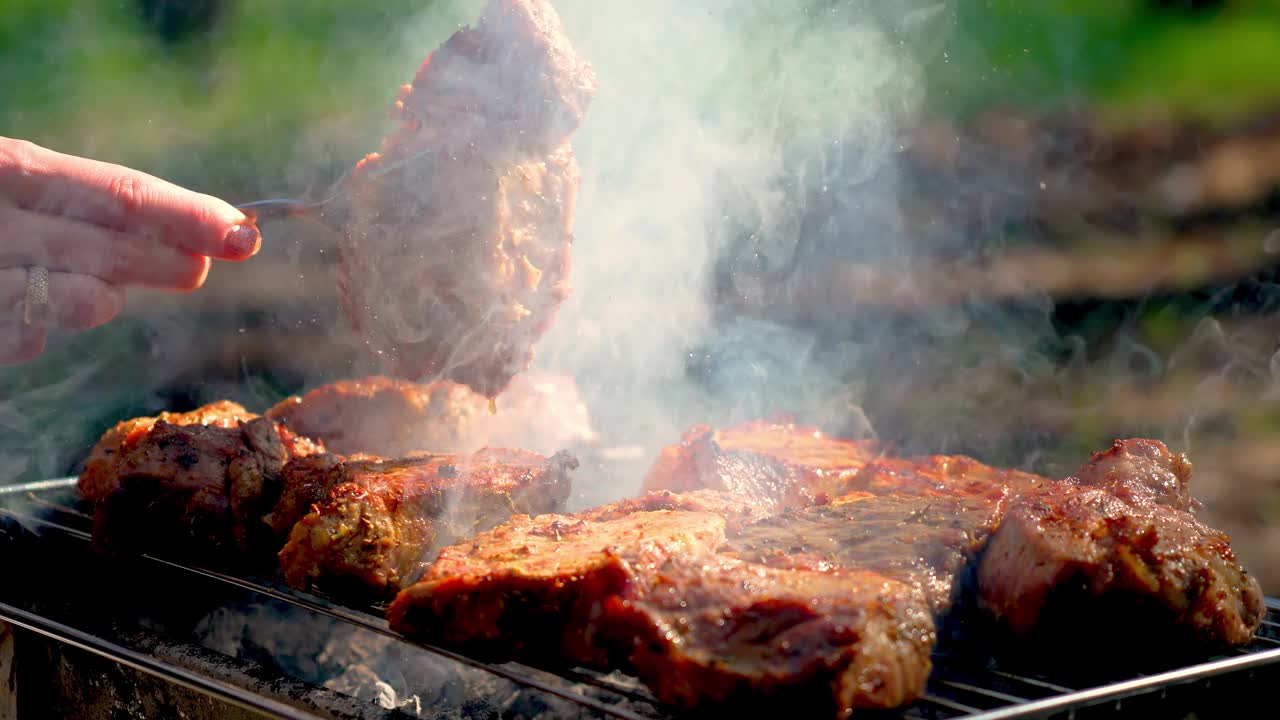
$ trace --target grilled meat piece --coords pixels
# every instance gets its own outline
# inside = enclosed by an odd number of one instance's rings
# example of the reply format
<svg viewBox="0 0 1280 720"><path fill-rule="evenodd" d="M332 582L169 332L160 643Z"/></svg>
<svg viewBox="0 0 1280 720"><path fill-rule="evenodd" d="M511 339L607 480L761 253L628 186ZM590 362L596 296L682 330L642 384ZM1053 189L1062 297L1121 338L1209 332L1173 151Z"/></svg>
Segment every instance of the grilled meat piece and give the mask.
<svg viewBox="0 0 1280 720"><path fill-rule="evenodd" d="M279 419L295 431L322 440L330 451L342 454L365 452L388 457L398 457L417 451L462 452L468 429L476 416L488 413L487 400L481 399L464 386L448 382L417 384L381 375L331 383L312 390L303 395L286 398L267 411L267 416Z"/></svg>
<svg viewBox="0 0 1280 720"><path fill-rule="evenodd" d="M746 560L775 567L828 572L847 570L871 570L921 590L935 618L942 618L958 598L964 570L972 563L1002 519L1007 500L986 495L925 495L852 493L825 504L776 515L730 533L725 553Z"/></svg>
<svg viewBox="0 0 1280 720"><path fill-rule="evenodd" d="M754 713L765 710L844 716L855 710L896 707L920 697L931 669L930 654L937 636L926 603L916 590L877 573L863 570L827 572L769 567L712 554L676 556L645 573L643 592L610 601L605 613L614 634L634 638L630 664L659 700L688 708L744 709Z"/></svg>
<svg viewBox="0 0 1280 720"><path fill-rule="evenodd" d="M1189 463L1154 441L1123 441L1092 458L1075 477L1057 483L1029 473L991 468L966 457L872 458L872 449L785 427L772 439L755 423L721 443L705 430L668 450L649 479L697 489L687 493L659 491L571 516L522 517L442 551L421 582L399 593L388 615L399 632L503 660L519 658L623 670L638 675L661 701L689 708L806 711L819 708L841 716L858 709L896 707L922 694L939 623L952 616L967 572L978 564L981 598L1018 630L1057 621L1045 612L1046 596L1083 587L1088 605L1061 605L1069 614L1085 607L1111 612L1110 631L1189 629L1194 637L1241 642L1250 637L1264 611L1257 585L1237 565L1224 536L1201 525L1189 514Z"/></svg>
<svg viewBox="0 0 1280 720"><path fill-rule="evenodd" d="M488 397L497 397L513 376L529 367L534 347L569 292L573 205L580 177L568 136L578 127L596 91L596 76L565 38L557 12L544 0L490 0L477 25L458 31L427 59L394 107L398 129L384 141L382 151L362 159L352 176L351 216L346 241L339 249L339 285L347 315L368 344L399 376L455 380Z"/></svg>
<svg viewBox="0 0 1280 720"><path fill-rule="evenodd" d="M99 445L99 461L88 481L95 503L93 535L95 545L108 552L126 549L174 549L220 560L240 555L250 558L261 557L271 535L263 519L275 503L280 489L282 469L290 458L320 453L323 448L290 432L275 420L249 415L233 404L220 404L178 417L187 424L176 424L164 419L128 421L108 432Z"/></svg>
<svg viewBox="0 0 1280 720"><path fill-rule="evenodd" d="M679 445L665 447L644 481L645 490L667 490L685 492L702 489L724 490L778 512L791 507L803 507L843 494L861 469L879 453L872 441L848 441L831 438L814 428L756 421L721 430L700 426L689 429Z"/></svg>
<svg viewBox="0 0 1280 720"><path fill-rule="evenodd" d="M1013 494L1025 492L1052 481L1047 478L1017 470L995 468L985 465L970 457L936 455L910 458L879 458L870 462L845 485L845 489L876 494L902 494L922 496L984 497L994 501L1002 500Z"/></svg>
<svg viewBox="0 0 1280 720"><path fill-rule="evenodd" d="M526 448L549 455L568 446L586 445L595 441L589 414L571 378L530 372L513 380L497 402L498 413L491 412L489 399L458 383L443 381L421 384L380 376L335 382L283 400L268 411L266 415L283 420L293 431L322 440L330 451L344 454L369 453L392 458L423 451L450 453L473 452L485 446Z"/></svg>
<svg viewBox="0 0 1280 720"><path fill-rule="evenodd" d="M738 557L774 566L818 570L871 569L922 590L935 617L941 619L959 598L963 577L1001 522L1011 497L1052 481L1021 471L993 468L966 456L928 456L913 458L878 458L868 463L844 486L852 490L826 504L796 509L760 521L731 534L728 551Z"/></svg>
<svg viewBox="0 0 1280 720"><path fill-rule="evenodd" d="M570 472L577 467L577 460L563 452L549 459L528 451L486 449L471 455L428 455L390 460L355 460L333 464L322 477L320 463L300 470L300 486L291 502L297 507L299 498L325 496L293 528L279 558L287 583L304 590L314 585L349 596L376 598L396 591L416 578L431 559L432 550L493 527L515 513L537 514L561 510L570 490ZM282 524L289 522L281 509Z"/></svg>
<svg viewBox="0 0 1280 720"><path fill-rule="evenodd" d="M597 520L574 516L517 517L490 532L443 551L421 581L400 593L387 612L393 630L495 659L518 658L635 671L662 701L692 707L716 703L773 701L810 707L893 707L921 694L935 631L920 591L870 571L827 572L760 566L713 552L724 540L725 520L716 513L670 510L627 511L623 507L615 518ZM604 519L613 513L603 508L593 514Z"/></svg>
<svg viewBox="0 0 1280 720"><path fill-rule="evenodd" d="M594 446L599 440L590 412L575 381L569 376L545 372L527 371L515 376L496 401L496 413L490 412L478 425L487 445L498 447L520 447L547 454L560 450Z"/></svg>
<svg viewBox="0 0 1280 720"><path fill-rule="evenodd" d="M649 512L661 510L675 510L716 514L724 519L726 528L730 530L748 525L771 515L773 508L772 503L762 504L745 497L719 490L701 490L683 493L662 490L648 492L637 498L627 499L614 503L576 513L576 517L596 521L615 520L640 512Z"/></svg>
<svg viewBox="0 0 1280 720"><path fill-rule="evenodd" d="M655 568L672 556L711 551L724 541L724 520L717 515L697 512L657 511L626 514L615 519L596 521L567 515L515 516L497 528L443 550L420 581L401 592L387 611L392 629L410 636L444 644L486 657L525 657L553 663L563 662L606 668L626 664L631 639L614 636L604 611L612 600L639 592Z"/></svg>
<svg viewBox="0 0 1280 720"><path fill-rule="evenodd" d="M271 512L264 518L281 546L285 543L294 526L312 510L313 506L324 501L328 496L340 474L332 471L348 459L377 459L372 457L349 458L325 452L291 459L281 470L280 491Z"/></svg>
<svg viewBox="0 0 1280 720"><path fill-rule="evenodd" d="M1104 637L1113 632L1142 636L1150 643L1188 639L1209 644L1239 644L1250 640L1266 611L1258 582L1243 569L1230 546L1228 536L1201 523L1189 511L1189 463L1156 441L1123 441L1092 458L1073 479L1045 486L1014 499L977 572L981 601L1017 635L1061 633L1073 638Z"/></svg>
<svg viewBox="0 0 1280 720"><path fill-rule="evenodd" d="M1190 495L1191 463L1184 454L1173 455L1162 442L1145 439L1116 440L1108 450L1094 453L1089 461L1083 465L1074 477L1066 479L1068 483L1105 489L1116 496L1137 504L1160 503L1176 509L1190 511L1198 509L1198 503Z"/></svg>
<svg viewBox="0 0 1280 720"><path fill-rule="evenodd" d="M107 495L119 480L118 467L122 460L147 434L159 420L178 426L195 425L228 428L238 427L239 423L258 417L238 404L230 401L219 401L185 413L162 412L156 417L142 417L125 420L105 432L92 450L77 485L85 498L96 502Z"/></svg>

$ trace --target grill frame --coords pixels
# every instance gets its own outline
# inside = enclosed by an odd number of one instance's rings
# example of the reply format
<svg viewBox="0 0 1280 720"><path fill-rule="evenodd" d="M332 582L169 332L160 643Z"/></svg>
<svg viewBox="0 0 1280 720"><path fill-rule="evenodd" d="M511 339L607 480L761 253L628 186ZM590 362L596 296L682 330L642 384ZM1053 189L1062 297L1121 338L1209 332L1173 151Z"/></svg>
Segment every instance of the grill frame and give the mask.
<svg viewBox="0 0 1280 720"><path fill-rule="evenodd" d="M1073 715L1087 710L1122 710L1125 703L1154 695L1165 696L1175 688L1202 686L1207 689L1217 678L1238 679L1262 672L1280 673L1280 599L1267 598L1268 616L1253 643L1222 655L1152 673L1082 687L1037 675L975 665L968 659L938 653L926 695L914 704L884 716L910 718L964 718L968 720L1002 720ZM571 702L587 714L624 720L652 720L679 714L658 704L641 685L584 669L550 671L517 663L491 664L443 648L411 641L390 630L378 607L352 608L316 594L297 591L272 578L239 575L145 555L137 560L149 567L191 576L192 581L230 588L324 616L426 651L439 658L498 677L526 689ZM318 714L139 652L100 635L12 603L0 592L0 621L89 652L243 708L280 718L318 718ZM0 487L0 530L8 522L86 544L90 541L87 515L75 489L75 477ZM1228 701L1249 703L1250 699L1232 696ZM1258 700L1270 695L1259 687Z"/></svg>

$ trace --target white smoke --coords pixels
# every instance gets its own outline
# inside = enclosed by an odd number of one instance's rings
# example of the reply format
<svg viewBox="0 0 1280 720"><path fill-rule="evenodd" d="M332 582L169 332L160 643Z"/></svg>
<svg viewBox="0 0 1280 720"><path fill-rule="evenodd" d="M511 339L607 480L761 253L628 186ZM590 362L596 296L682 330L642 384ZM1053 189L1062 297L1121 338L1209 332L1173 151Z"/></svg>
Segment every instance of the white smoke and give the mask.
<svg viewBox="0 0 1280 720"><path fill-rule="evenodd" d="M552 330L538 345L538 366L575 376L606 439L655 447L676 438L685 425L748 414L811 409L831 387L815 375L804 338L791 338L783 331L730 330L748 345L720 353L731 378L752 377L754 382L695 384L686 377L691 351L715 333L708 282L711 266L730 244L749 234L764 262L777 264L794 253L804 196L812 188L831 193L850 192L883 169L898 146L898 130L920 103L920 70L911 51L946 34L950 13L940 2L894 7L891 26L873 2L777 4L758 0L623 2L619 0L559 0L556 4L571 42L595 68L601 89L573 143L584 175L575 222L573 294ZM459 24L473 22L485 3L479 0L434 7L408 40L432 48ZM855 221L847 225L849 244L892 243L892 238L862 236ZM881 216L897 213L892 202L866 210ZM731 389L738 397L718 397L716 387Z"/></svg>

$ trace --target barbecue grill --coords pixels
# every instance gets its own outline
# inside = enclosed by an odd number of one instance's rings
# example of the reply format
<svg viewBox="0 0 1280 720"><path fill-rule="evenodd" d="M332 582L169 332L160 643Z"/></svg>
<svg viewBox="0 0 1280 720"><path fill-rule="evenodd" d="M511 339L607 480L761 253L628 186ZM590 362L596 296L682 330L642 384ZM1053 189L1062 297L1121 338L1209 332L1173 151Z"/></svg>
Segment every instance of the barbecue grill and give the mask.
<svg viewBox="0 0 1280 720"><path fill-rule="evenodd" d="M90 517L72 478L0 488L0 712L0 716L109 714L113 717L160 713L199 717L275 716L288 718L505 717L590 717L651 720L680 714L655 702L636 680L617 674L487 663L443 649L411 642L390 631L379 607L350 607L323 596L295 591L267 574L235 573L187 565L151 555L104 562L90 551ZM1268 618L1251 644L1221 656L1174 658L1117 673L1101 662L1064 664L1020 654L1016 659L963 640L940 644L926 696L891 716L914 718L974 718L1087 717L1135 713L1141 716L1204 717L1255 707L1271 694L1267 679L1280 679L1280 601L1268 600ZM367 679L363 684L339 678L355 664ZM1106 647L1091 654L1106 658Z"/></svg>

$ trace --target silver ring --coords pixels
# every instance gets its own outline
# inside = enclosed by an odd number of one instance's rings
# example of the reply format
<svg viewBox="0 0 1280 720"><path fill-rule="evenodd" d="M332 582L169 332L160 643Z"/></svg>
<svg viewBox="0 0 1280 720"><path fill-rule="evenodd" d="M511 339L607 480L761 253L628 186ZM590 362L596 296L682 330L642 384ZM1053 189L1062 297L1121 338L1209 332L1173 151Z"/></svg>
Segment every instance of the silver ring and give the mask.
<svg viewBox="0 0 1280 720"><path fill-rule="evenodd" d="M43 316L49 305L49 272L46 268L39 266L28 268L27 287L24 302L24 322L28 325L32 324L34 318L38 320Z"/></svg>

